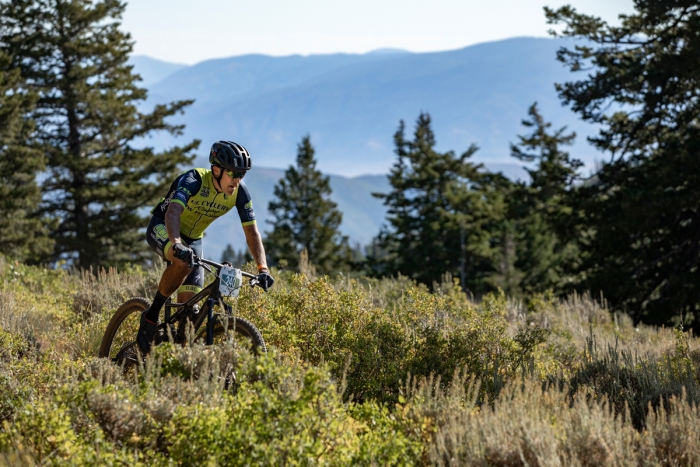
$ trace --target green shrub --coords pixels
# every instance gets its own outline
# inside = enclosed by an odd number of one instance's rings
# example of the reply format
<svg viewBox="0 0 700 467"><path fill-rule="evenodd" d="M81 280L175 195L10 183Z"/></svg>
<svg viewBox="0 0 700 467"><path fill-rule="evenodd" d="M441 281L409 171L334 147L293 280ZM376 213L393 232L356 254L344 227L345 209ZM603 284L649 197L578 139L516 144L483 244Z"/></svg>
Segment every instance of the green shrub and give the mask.
<svg viewBox="0 0 700 467"><path fill-rule="evenodd" d="M37 350L32 340L19 334L0 329L0 423L13 419L16 412L33 397L34 391L25 377L31 370Z"/></svg>
<svg viewBox="0 0 700 467"><path fill-rule="evenodd" d="M514 376L546 336L534 329L522 331L517 337L508 335L505 317L506 300L504 295L488 295L479 306L467 300L465 294L452 287L446 294L432 294L420 287L405 288L399 297L394 287L388 291L398 297L388 310L377 309L364 286L350 280L343 288L335 288L327 277L311 281L300 275L292 275L288 287L263 295L254 290L243 294L238 305L239 314L249 318L260 327L267 342L276 348L291 361L298 359L315 365L326 363L336 379L347 377L347 395L361 401L370 399L391 403L396 402L402 382L410 374L426 376L436 374L448 381L457 369L466 369L484 380L484 391L494 394L505 380Z"/></svg>
<svg viewBox="0 0 700 467"><path fill-rule="evenodd" d="M344 404L335 381L325 368L283 364L272 355L255 358L246 354L240 354L239 381L235 393L226 391L215 369L221 369L227 349L213 349L195 345L187 349L165 346L149 360L136 381L124 380L119 373L109 369L110 364L96 361L89 364L84 373L75 376L49 398L20 410L14 422L0 438L0 450L24 453L39 463L63 465L73 462L77 465L104 464L117 461L140 462L150 465L336 465L383 465L387 462L397 465L410 465L421 445L403 434L401 426L388 410L376 405L358 408ZM192 363L209 361L207 370L185 376L182 371L192 372Z"/></svg>
<svg viewBox="0 0 700 467"><path fill-rule="evenodd" d="M577 294L560 301L545 293L525 302L509 300L502 293L489 295L478 301L468 298L449 276L430 293L403 276L395 279L309 278L288 272L276 273L277 283L270 293L246 287L236 305L235 312L259 325L271 351L259 359L227 342L210 348L190 343L186 346L160 345L137 371L125 375L110 362L94 358L107 322L124 297L153 294L158 271L129 270L94 276L58 270L53 271L0 261L0 418L0 465L444 465L693 465L698 463L698 382L700 341L676 330L636 326L625 315L609 313L601 302Z"/></svg>
<svg viewBox="0 0 700 467"><path fill-rule="evenodd" d="M391 412L387 406L371 401L361 404L351 404L349 408L351 416L360 423L359 428L359 450L353 457L351 465L377 465L406 466L415 465L419 460L423 450L423 441L422 432L403 420L401 416Z"/></svg>
<svg viewBox="0 0 700 467"><path fill-rule="evenodd" d="M65 407L48 401L39 401L35 404L28 405L22 410L18 412L16 420L8 434L3 435L1 441L3 446L11 445L12 438L21 439L20 447L25 447L31 450L38 461L43 462L51 457L67 460L79 450L79 440L72 428L70 422L70 417Z"/></svg>

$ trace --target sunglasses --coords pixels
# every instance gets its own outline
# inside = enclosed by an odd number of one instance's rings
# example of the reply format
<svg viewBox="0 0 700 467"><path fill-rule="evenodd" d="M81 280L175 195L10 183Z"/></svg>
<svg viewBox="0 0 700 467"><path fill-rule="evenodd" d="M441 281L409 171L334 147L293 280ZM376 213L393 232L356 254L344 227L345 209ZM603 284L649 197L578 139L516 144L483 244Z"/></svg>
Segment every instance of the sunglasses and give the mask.
<svg viewBox="0 0 700 467"><path fill-rule="evenodd" d="M240 171L224 170L231 179L242 179L245 175L246 171Z"/></svg>

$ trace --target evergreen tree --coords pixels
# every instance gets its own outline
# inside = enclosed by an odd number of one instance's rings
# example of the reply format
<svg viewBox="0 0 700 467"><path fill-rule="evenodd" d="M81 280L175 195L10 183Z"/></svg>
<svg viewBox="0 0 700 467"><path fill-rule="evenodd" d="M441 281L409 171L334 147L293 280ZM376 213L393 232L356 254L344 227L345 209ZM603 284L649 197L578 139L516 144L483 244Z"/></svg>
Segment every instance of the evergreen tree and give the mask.
<svg viewBox="0 0 700 467"><path fill-rule="evenodd" d="M536 163L535 168L525 168L531 179L529 186L531 190L528 196L538 208L552 214L556 217L556 211L566 209L563 200L567 195L574 183L579 178L578 169L583 165L581 161L570 157L569 153L562 151L560 146L573 144L576 133L565 134L566 127L561 128L553 133L547 133L552 123L546 122L538 110L536 102L528 110L529 119L522 120L522 125L533 130L531 134L524 136L518 135L518 144L511 144L511 155L519 160L530 163Z"/></svg>
<svg viewBox="0 0 700 467"><path fill-rule="evenodd" d="M271 222L273 229L267 236L265 244L268 255L274 264L279 264L282 260L288 267L299 269L299 254L305 249L308 253L308 258L319 273L326 274L349 266L352 260L352 251L348 245L347 237L342 236L338 230L342 220L342 214L335 203L330 200L330 178L316 169L315 151L307 135L299 143L295 166L288 167L283 178L274 186L274 197L267 208L274 218Z"/></svg>
<svg viewBox="0 0 700 467"><path fill-rule="evenodd" d="M582 163L562 150L560 146L571 145L576 137L575 133L566 134L566 126L550 133L551 123L546 122L534 103L528 110L529 119L522 120L522 124L533 132L524 136L520 135L518 144L511 144L511 155L521 161L534 163L534 167L526 169L530 177L529 183L518 183L513 186L512 194L508 197L510 206L509 216L514 224L517 260L514 265L522 274L520 288L526 292L535 292L550 289L560 292L572 283L571 275L579 254L576 245L577 232L572 199L572 190Z"/></svg>
<svg viewBox="0 0 700 467"><path fill-rule="evenodd" d="M373 194L385 201L389 226L384 226L378 237L377 246L385 254L383 259L373 258L377 274L403 274L428 285L441 282L446 272L461 278L463 287L478 293L486 289L485 279L494 273L493 263L495 248L491 233L503 219L505 204L499 185L506 181L503 177L481 171L481 167L468 161L477 149L474 145L458 157L453 151L442 153L435 150L435 141L429 114L422 113L418 118L413 141L405 139L405 124L401 122L394 138L398 157L388 177L392 190L387 194Z"/></svg>
<svg viewBox="0 0 700 467"><path fill-rule="evenodd" d="M620 26L610 26L596 17L580 14L570 7L546 11L550 23L564 23L564 35L587 39L584 45L560 51L559 58L573 70L590 70L583 79L558 86L562 99L586 120L602 125L602 129L592 143L612 156L582 191L586 219L595 235L584 240L583 287L602 291L613 305L631 312L635 318L652 323L676 324L683 313L696 330L700 329L700 169L700 98L700 6L696 0L650 0L635 3L636 12L623 18Z"/></svg>
<svg viewBox="0 0 700 467"><path fill-rule="evenodd" d="M146 223L139 209L153 204L178 172L178 166L191 160L188 154L199 142L157 153L151 148L138 148L144 138L158 129L178 134L183 127L165 123L165 118L182 111L191 100L156 106L151 113L143 113L136 108L146 97L146 90L137 86L138 77L127 62L133 43L129 35L119 30L119 20L126 5L118 0L10 0L0 4L0 48L13 58L12 66L19 69L23 78L38 97L32 116L37 125L32 144L46 153L49 173L43 184L43 211L61 223L51 232L56 245L53 257L69 258L77 266L109 265L141 260L147 248L141 232Z"/></svg>
<svg viewBox="0 0 700 467"><path fill-rule="evenodd" d="M229 242L226 246L222 253L221 262L230 262L234 267L239 268L251 261L252 261L252 257L248 251L249 250L235 250Z"/></svg>
<svg viewBox="0 0 700 467"><path fill-rule="evenodd" d="M48 237L48 230L40 218L35 215L41 201L41 194L36 181L36 174L46 166L42 152L26 146L27 140L33 130L33 123L25 117L33 105L35 97L23 89L21 77L19 71L10 68L11 59L0 51L0 253L24 261L36 260L50 252L53 245Z"/></svg>
<svg viewBox="0 0 700 467"><path fill-rule="evenodd" d="M486 277L484 282L493 288L503 290L508 297L521 297L523 290L523 281L527 274L518 267L520 262L521 252L523 245L520 240L522 225L516 220L506 218L493 232L494 251L493 256L493 272ZM515 195L515 190L510 190L506 188L505 193Z"/></svg>
<svg viewBox="0 0 700 467"><path fill-rule="evenodd" d="M233 262L236 258L237 255L235 251L230 243L228 243L222 253L220 262L229 262L233 263Z"/></svg>

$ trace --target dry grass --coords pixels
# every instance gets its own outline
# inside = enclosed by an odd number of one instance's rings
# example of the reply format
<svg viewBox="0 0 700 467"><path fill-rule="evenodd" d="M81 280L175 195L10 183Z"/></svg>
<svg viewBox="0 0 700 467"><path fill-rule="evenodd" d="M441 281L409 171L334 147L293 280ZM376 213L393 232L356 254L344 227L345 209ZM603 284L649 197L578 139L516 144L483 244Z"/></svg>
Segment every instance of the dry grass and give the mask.
<svg viewBox="0 0 700 467"><path fill-rule="evenodd" d="M5 282L0 288L0 328L12 332L22 334L33 330L32 324L30 318L32 311L20 306L15 291Z"/></svg>
<svg viewBox="0 0 700 467"><path fill-rule="evenodd" d="M144 297L150 299L154 294L164 268L162 263L157 263L154 268L147 271L143 270L119 272L114 268L100 269L96 272L91 270L74 273L78 282L72 305L73 310L85 317L113 310L119 307L123 302L132 297Z"/></svg>
<svg viewBox="0 0 700 467"><path fill-rule="evenodd" d="M284 374L290 361L305 357L306 369L316 363L330 371L318 380L327 386L340 379L334 368L347 368L348 388L388 367L397 370L380 381L386 388L408 378L406 368L421 375L409 378L398 399L383 407L373 399L355 403L334 399L326 409L343 416L344 432L366 436L360 444L370 453L362 465L370 465L396 439L385 465L564 466L700 466L699 376L700 340L678 330L636 325L625 315L609 313L603 299L574 294L560 301L544 294L522 302L495 295L479 303L461 292L449 276L432 296L406 278L380 280L339 277L327 283L280 274L271 294L246 291L239 302L238 311L259 313L253 316L271 342L278 342L279 362L267 361L266 375ZM113 365L93 359L110 315L127 297L152 295L161 270L100 271L96 274L45 270L8 263L0 258L0 331L38 341L41 353L0 363L0 390L14 390L12 403L23 400L32 408L56 399L70 406L68 425L88 453L92 442L87 427L104 435L100 449L114 449L123 463L138 457L134 438L150 439L158 449L171 449L154 427L166 426L174 412L198 416L225 400L236 409L226 416L248 410L258 425L267 423L267 399L246 403L261 386L244 386L232 400L219 376L236 364L236 354L194 346L161 351L128 382ZM511 338L546 329L546 340L539 344L516 371L510 371L495 391L485 391L470 374L478 364L499 373L498 358L520 353L519 341L498 340L500 330ZM481 323L493 325L493 335L459 361L461 366L450 385L426 374L458 355L459 335L466 323L482 334ZM268 398L294 393L294 398L277 400L277 410L302 409L298 399L304 373L300 370L264 387ZM36 453L22 445L0 456L0 465L30 465ZM365 358L364 366L345 366L347 349L353 350L353 365ZM421 329L430 330L422 347L406 339L421 339ZM351 419L345 409L370 413L368 417ZM402 348L413 352L411 366L404 365ZM417 459L410 454L417 444L423 451ZM295 428L289 425L288 440L296 440ZM318 399L310 394L307 407L310 411ZM7 404L8 420L18 410ZM192 429L183 416L183 434ZM66 383L75 393L62 393ZM58 462L54 465L70 465L70 459ZM355 339L360 329L366 340ZM440 344L431 347L428 336Z"/></svg>
<svg viewBox="0 0 700 467"><path fill-rule="evenodd" d="M603 466L689 466L700 465L700 431L697 405L687 403L685 395L669 399L667 406L662 406L651 412L646 430L639 431L624 417L617 415L608 401L591 401L584 397L570 398L566 387L544 390L541 382L529 379L509 384L492 404L475 405L476 384L472 381L467 384L452 384L449 391L442 390L436 381L427 379L411 388L412 403L404 409L406 418L412 420L430 420L433 424L433 433L423 459L425 465L448 466L521 467L570 466L594 467ZM458 383L468 382L462 379Z"/></svg>

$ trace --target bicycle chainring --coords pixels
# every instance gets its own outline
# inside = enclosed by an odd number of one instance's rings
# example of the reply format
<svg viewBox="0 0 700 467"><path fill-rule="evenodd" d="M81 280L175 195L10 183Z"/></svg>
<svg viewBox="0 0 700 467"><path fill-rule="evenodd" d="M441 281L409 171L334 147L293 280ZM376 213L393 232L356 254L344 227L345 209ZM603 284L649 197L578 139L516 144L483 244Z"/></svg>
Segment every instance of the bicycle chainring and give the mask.
<svg viewBox="0 0 700 467"><path fill-rule="evenodd" d="M128 342L122 345L122 347L117 354L113 360L115 362L120 366L129 366L133 365L138 364L138 356L136 348L136 341L131 341L133 342Z"/></svg>

